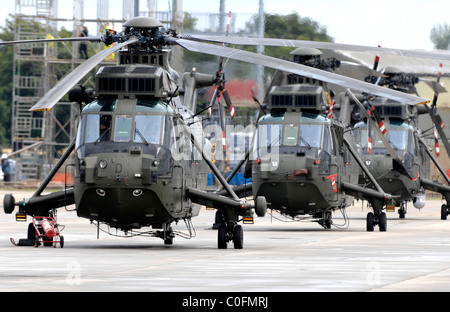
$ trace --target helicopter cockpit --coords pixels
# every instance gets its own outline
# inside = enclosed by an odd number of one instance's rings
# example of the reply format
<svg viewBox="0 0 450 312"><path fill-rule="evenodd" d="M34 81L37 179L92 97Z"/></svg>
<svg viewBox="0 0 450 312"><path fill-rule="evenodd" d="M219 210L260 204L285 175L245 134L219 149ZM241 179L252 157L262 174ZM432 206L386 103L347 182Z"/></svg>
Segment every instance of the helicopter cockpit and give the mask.
<svg viewBox="0 0 450 312"><path fill-rule="evenodd" d="M85 107L81 114L75 150L78 158L82 159L93 154L104 153L132 153L154 155L160 162L159 169L169 170L169 162L164 166L164 160L170 157L164 157L168 155L176 142L173 130L173 118L174 110L162 101L138 99L132 100L126 99L107 99L92 102Z"/></svg>
<svg viewBox="0 0 450 312"><path fill-rule="evenodd" d="M395 102L385 99L377 99L374 104L379 117L383 120L386 128L385 136L388 140L389 144L394 150L397 155L401 159L406 170L410 171L414 166L414 158L418 156L417 151L420 150L415 140L414 129L409 120L415 116L415 108L404 104ZM363 156L371 155L388 155L389 152L374 129L368 128L367 121L361 121L354 126L354 132L358 145L358 153ZM370 147L368 137L369 130L371 134L372 142Z"/></svg>
<svg viewBox="0 0 450 312"><path fill-rule="evenodd" d="M319 174L328 174L330 170L331 155L334 155L334 144L332 138L330 127L330 121L320 114L316 114L305 112L300 112L296 113L290 112L289 114L283 113L266 115L260 119L255 136L254 145L254 157L257 161L266 155L271 155L272 158L282 155L292 154L299 157L308 156L316 159L319 166Z"/></svg>
<svg viewBox="0 0 450 312"><path fill-rule="evenodd" d="M391 120L385 124L387 129L386 136L391 146L402 160L406 169L411 169L413 166L414 156L416 156L416 145L413 132L414 130L412 126L401 121ZM360 155L367 155L371 154L376 155L387 155L389 152L375 131L371 129L372 145L370 148L368 137L369 129L366 122L360 122L355 125L354 130L355 136L358 143L358 150Z"/></svg>
<svg viewBox="0 0 450 312"><path fill-rule="evenodd" d="M297 158L307 158L314 159L319 168L319 174L329 174L332 156L335 155L335 145L332 134L331 127L331 121L322 113L326 107L323 90L320 86L304 85L291 85L275 87L270 91L270 102L271 112L262 117L259 121L255 137L253 149L254 153L253 156L256 161L269 157L273 160L278 158L279 155L293 155ZM277 162L272 161L272 165Z"/></svg>

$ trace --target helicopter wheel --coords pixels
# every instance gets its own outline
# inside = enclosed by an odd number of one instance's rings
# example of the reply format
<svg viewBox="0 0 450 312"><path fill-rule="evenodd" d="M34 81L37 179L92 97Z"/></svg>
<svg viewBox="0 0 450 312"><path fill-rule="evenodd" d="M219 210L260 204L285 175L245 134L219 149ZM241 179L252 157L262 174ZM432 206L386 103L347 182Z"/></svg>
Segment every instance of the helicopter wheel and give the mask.
<svg viewBox="0 0 450 312"><path fill-rule="evenodd" d="M173 231L172 227L169 226L165 232L164 244L167 245L172 245L173 243Z"/></svg>
<svg viewBox="0 0 450 312"><path fill-rule="evenodd" d="M227 249L227 245L229 241L233 241L234 247L236 249L243 249L243 230L242 226L234 224L227 224L223 223L219 225L218 232L218 248L221 249ZM232 226L232 230L230 232L229 230Z"/></svg>
<svg viewBox="0 0 450 312"><path fill-rule="evenodd" d="M29 223L27 234L27 239L29 239L34 240L36 236L36 230L33 224L34 223Z"/></svg>
<svg viewBox="0 0 450 312"><path fill-rule="evenodd" d="M218 230L218 248L221 249L227 249L227 241L228 243L227 234L227 228L226 224L223 224L223 223L219 225Z"/></svg>
<svg viewBox="0 0 450 312"><path fill-rule="evenodd" d="M327 210L323 212L323 218L319 220L319 224L325 228L326 229L330 229L333 222L332 221L332 212L328 210Z"/></svg>
<svg viewBox="0 0 450 312"><path fill-rule="evenodd" d="M444 204L441 207L441 220L447 220L448 210L448 206Z"/></svg>
<svg viewBox="0 0 450 312"><path fill-rule="evenodd" d="M215 215L215 223L213 225L213 229L218 229L220 225L221 223L222 225L225 221L225 220L221 211L220 210L216 210Z"/></svg>
<svg viewBox="0 0 450 312"><path fill-rule="evenodd" d="M371 212L370 211L367 215L366 222L366 230L371 232L374 231L374 214Z"/></svg>
<svg viewBox="0 0 450 312"><path fill-rule="evenodd" d="M379 223L378 223L380 231L383 232L385 232L387 229L387 218L386 213L382 212L379 217Z"/></svg>
<svg viewBox="0 0 450 312"><path fill-rule="evenodd" d="M236 225L233 230L233 238L234 248L237 249L243 249L243 230L242 226L238 225Z"/></svg>
<svg viewBox="0 0 450 312"><path fill-rule="evenodd" d="M403 202L401 205L400 203L400 208L398 210L399 217L400 219L404 219L406 214L405 204Z"/></svg>

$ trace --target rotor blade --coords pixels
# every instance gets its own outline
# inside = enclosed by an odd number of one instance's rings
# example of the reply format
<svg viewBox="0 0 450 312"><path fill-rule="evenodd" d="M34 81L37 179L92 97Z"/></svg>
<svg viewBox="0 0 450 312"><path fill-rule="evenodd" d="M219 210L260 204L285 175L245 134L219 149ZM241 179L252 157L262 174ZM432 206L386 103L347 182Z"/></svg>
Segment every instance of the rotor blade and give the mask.
<svg viewBox="0 0 450 312"><path fill-rule="evenodd" d="M432 108L427 105L424 105L427 110L434 125L436 130L438 133L440 137L449 156L450 156L450 144L446 135L443 129L443 122L440 116L436 111L436 108Z"/></svg>
<svg viewBox="0 0 450 312"><path fill-rule="evenodd" d="M350 142L349 142L345 137L343 142L344 142L347 147L349 151L355 159L355 160L366 175L371 181L371 182L379 193L384 193L383 189L380 186L370 171L364 163L362 159L360 157L358 153L354 148Z"/></svg>
<svg viewBox="0 0 450 312"><path fill-rule="evenodd" d="M422 81L430 87L435 93L435 94L446 93L448 93L447 92L446 88L442 86L442 85L435 81L431 81L427 79L420 79L420 81ZM437 101L437 97L436 95L436 99Z"/></svg>
<svg viewBox="0 0 450 312"><path fill-rule="evenodd" d="M216 88L210 102L210 105L208 111L208 117L211 117L214 104L215 104L217 96L217 92L218 92L217 88Z"/></svg>
<svg viewBox="0 0 450 312"><path fill-rule="evenodd" d="M236 113L234 108L230 97L227 90L224 90L222 93L222 94L224 98L230 115L233 120L234 118Z"/></svg>
<svg viewBox="0 0 450 312"><path fill-rule="evenodd" d="M100 52L96 54L83 63L63 78L60 82L41 98L41 100L32 107L29 111L42 111L49 110L75 85L90 71L107 57L113 53L130 44L136 43L138 40L137 38L133 38L121 44L116 45Z"/></svg>
<svg viewBox="0 0 450 312"><path fill-rule="evenodd" d="M226 57L237 60L260 65L308 77L314 79L338 85L342 87L360 91L401 102L413 105L431 102L426 99L399 92L394 90L378 86L354 79L292 62L268 56L241 50L197 42L181 39L177 39L172 42L181 46L190 51Z"/></svg>
<svg viewBox="0 0 450 312"><path fill-rule="evenodd" d="M0 42L0 46L3 45L23 44L34 43L40 43L61 42L68 42L73 41L71 42L82 41L100 42L102 41L102 37L73 37L69 38L63 38L43 39L19 40L20 41L2 41Z"/></svg>
<svg viewBox="0 0 450 312"><path fill-rule="evenodd" d="M222 36L196 35L181 35L182 39L194 40L210 42L223 43L238 45L262 45L266 46L297 47L310 47L320 49L325 49L340 50L378 54L382 54L406 56L444 60L450 60L450 52L441 50L426 51L424 50L417 50L397 49L356 45L314 41L295 40L268 38L259 38L237 37L230 36L226 37Z"/></svg>
<svg viewBox="0 0 450 312"><path fill-rule="evenodd" d="M418 139L420 144L421 143L423 145L424 149L430 158L436 166L442 175L445 180L446 180L447 184L450 184L450 179L444 171L442 167L441 167L439 163L436 159L432 154L428 146L428 145L423 138L423 137L418 134L419 133L414 132L415 135Z"/></svg>

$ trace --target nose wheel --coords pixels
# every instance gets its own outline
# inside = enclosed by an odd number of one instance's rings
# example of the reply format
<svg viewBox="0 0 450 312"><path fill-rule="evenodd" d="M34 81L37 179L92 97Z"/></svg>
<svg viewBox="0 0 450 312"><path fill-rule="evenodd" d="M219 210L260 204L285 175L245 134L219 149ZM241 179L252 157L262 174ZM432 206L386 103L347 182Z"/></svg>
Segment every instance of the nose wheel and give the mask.
<svg viewBox="0 0 450 312"><path fill-rule="evenodd" d="M236 249L243 249L243 230L242 226L234 223L223 223L219 225L218 232L218 249L226 249L229 241L233 241L234 247Z"/></svg>
<svg viewBox="0 0 450 312"><path fill-rule="evenodd" d="M449 206L448 206L445 204L444 203L441 207L441 220L447 220L447 217L449 213Z"/></svg>

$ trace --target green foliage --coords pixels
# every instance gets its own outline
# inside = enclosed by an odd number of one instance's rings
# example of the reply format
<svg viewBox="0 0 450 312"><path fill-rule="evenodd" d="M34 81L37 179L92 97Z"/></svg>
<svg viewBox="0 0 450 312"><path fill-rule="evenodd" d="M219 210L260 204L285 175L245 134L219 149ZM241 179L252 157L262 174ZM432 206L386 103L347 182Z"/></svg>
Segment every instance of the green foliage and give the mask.
<svg viewBox="0 0 450 312"><path fill-rule="evenodd" d="M450 48L450 26L446 23L442 24L438 24L433 27L430 33L430 39L434 45L434 49L449 50Z"/></svg>
<svg viewBox="0 0 450 312"><path fill-rule="evenodd" d="M317 22L310 18L302 18L296 13L292 13L288 15L270 14L265 14L264 38L274 38L298 40L319 41L332 42L333 38L328 35L326 28L322 26ZM294 49L283 47L265 47L265 54L271 56L281 58L290 58L289 53ZM246 24L246 32L258 34L259 16L254 16L252 20Z"/></svg>

